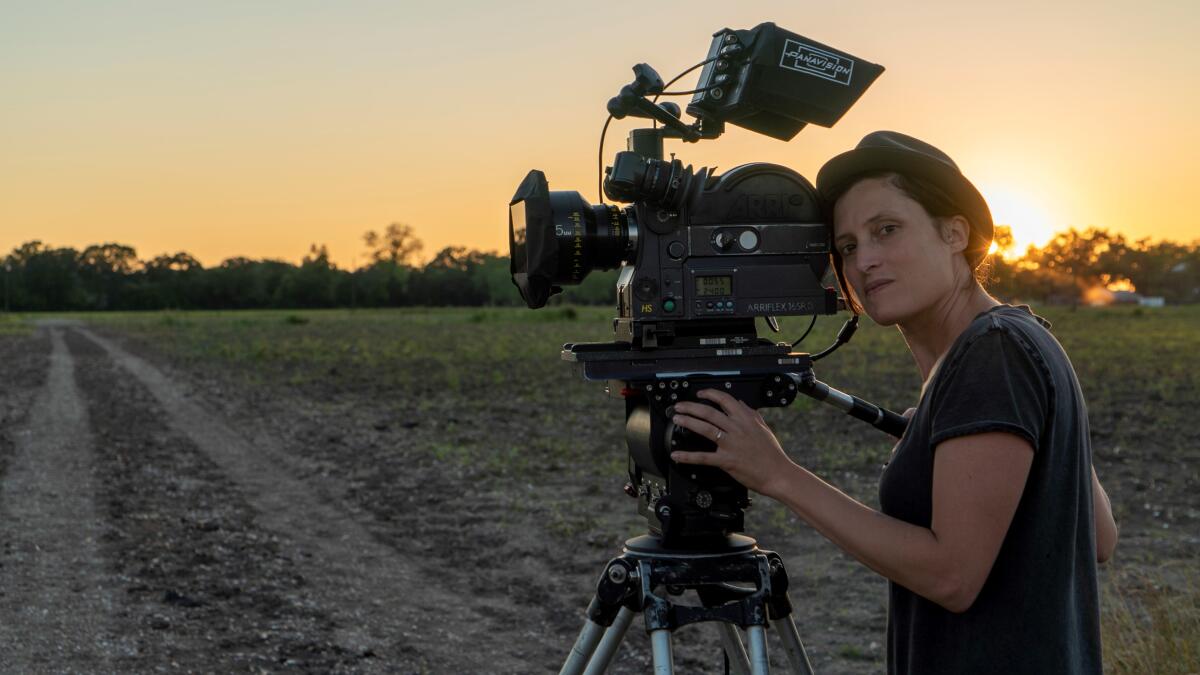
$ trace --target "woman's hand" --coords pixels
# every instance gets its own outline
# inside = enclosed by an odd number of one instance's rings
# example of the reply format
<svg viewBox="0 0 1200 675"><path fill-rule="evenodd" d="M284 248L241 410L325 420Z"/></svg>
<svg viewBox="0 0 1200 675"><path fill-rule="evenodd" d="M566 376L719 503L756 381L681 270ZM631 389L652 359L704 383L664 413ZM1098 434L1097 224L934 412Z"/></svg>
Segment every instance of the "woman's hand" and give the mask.
<svg viewBox="0 0 1200 675"><path fill-rule="evenodd" d="M717 447L716 452L671 452L671 459L681 463L714 466L724 471L747 488L764 495L771 496L777 481L785 476L795 465L786 455L775 436L758 412L725 392L713 389L697 391L696 397L714 402L720 406L719 410L701 403L687 402L676 403L674 423L713 441Z"/></svg>

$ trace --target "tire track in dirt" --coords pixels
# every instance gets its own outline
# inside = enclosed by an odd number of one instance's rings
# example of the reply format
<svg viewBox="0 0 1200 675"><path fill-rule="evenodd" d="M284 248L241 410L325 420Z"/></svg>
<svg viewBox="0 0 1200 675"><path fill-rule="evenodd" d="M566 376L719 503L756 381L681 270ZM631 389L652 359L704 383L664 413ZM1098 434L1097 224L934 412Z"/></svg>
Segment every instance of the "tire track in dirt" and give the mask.
<svg viewBox="0 0 1200 675"><path fill-rule="evenodd" d="M115 568L124 590L128 634L138 653L115 663L116 672L268 672L280 670L311 672L359 671L374 664L370 653L353 653L332 641L333 622L320 606L295 562L279 550L278 537L258 525L256 513L220 469L191 442L166 426L167 416L145 388L116 365L98 345L71 331L64 338L77 363L77 383L85 400L95 440L97 505L107 518L102 550Z"/></svg>
<svg viewBox="0 0 1200 675"><path fill-rule="evenodd" d="M64 344L61 323L47 323L52 347L48 377L29 414L28 426L15 434L16 450L0 490L0 538L4 542L0 588L0 672L94 672L111 670L111 659L131 649L115 626L117 611L115 583L103 560L97 543L103 531L94 503L93 442L85 409L74 380L74 360Z"/></svg>
<svg viewBox="0 0 1200 675"><path fill-rule="evenodd" d="M189 392L148 362L87 329L79 328L77 332L101 347L117 366L129 373L149 391L170 418L164 422L195 444L234 484L257 513L256 523L277 535L282 553L298 564L320 605L337 625L336 641L350 651L375 654L374 664L390 672L469 672L478 665L480 654L488 654L490 672L529 672L530 666L511 654L512 645L503 642L504 630L478 630L489 623L486 603L439 586L439 580L420 573L420 566L374 538L342 501L297 477L314 473L272 439L259 437L249 440L188 396ZM461 628L474 627L471 637ZM480 633L494 637L479 639Z"/></svg>

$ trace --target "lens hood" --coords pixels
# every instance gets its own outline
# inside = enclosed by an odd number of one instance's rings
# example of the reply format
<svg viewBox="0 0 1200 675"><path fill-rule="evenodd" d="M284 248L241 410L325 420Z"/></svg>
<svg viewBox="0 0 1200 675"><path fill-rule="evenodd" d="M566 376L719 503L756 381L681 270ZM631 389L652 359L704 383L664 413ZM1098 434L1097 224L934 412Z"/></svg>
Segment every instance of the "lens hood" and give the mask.
<svg viewBox="0 0 1200 675"><path fill-rule="evenodd" d="M527 305L531 308L543 307L551 295L561 292L561 288L551 284L558 267L556 243L553 236L553 217L547 180L543 172L535 169L530 171L517 189L510 203L509 217L510 270L513 281Z"/></svg>

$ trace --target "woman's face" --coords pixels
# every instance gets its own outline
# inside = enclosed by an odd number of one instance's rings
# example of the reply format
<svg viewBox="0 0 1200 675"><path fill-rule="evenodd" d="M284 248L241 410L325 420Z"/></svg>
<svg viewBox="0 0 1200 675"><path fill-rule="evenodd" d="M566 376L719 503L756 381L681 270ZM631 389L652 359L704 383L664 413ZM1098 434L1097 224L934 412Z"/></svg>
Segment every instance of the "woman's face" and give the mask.
<svg viewBox="0 0 1200 675"><path fill-rule="evenodd" d="M868 316L881 325L904 323L945 298L956 289L955 257L960 258L967 234L952 226L944 237L942 224L927 213L921 205L892 184L888 177L861 179L840 197L834 208L834 244L843 259L843 273Z"/></svg>

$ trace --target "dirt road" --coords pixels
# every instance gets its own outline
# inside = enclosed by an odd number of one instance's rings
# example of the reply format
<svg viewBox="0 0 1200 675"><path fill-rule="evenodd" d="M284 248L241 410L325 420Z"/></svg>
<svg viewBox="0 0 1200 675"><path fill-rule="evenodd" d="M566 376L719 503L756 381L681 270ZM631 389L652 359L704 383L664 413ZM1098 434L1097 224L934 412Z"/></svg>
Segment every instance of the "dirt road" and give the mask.
<svg viewBox="0 0 1200 675"><path fill-rule="evenodd" d="M74 381L74 360L64 344L62 327L48 327L51 349L45 385L35 399L26 424L13 434L16 447L0 488L3 518L0 524L0 539L4 545L0 581L0 614L5 620L0 623L0 670L7 672L33 672L41 670L109 670L115 657L129 653L130 645L117 626L117 580L105 565L100 548L102 524L97 512L93 468L95 453L86 409Z"/></svg>
<svg viewBox="0 0 1200 675"><path fill-rule="evenodd" d="M9 363L27 362L22 373L5 373L5 467L0 495L0 535L4 544L0 580L0 672L209 671L485 672L527 672L525 647L505 639L512 631L491 630L503 608L430 576L430 570L455 561L424 561L413 551L381 540L369 530L374 518L347 500L345 482L309 462L261 430L237 429L152 364L78 324L44 323L37 336L23 340ZM43 350L45 371L37 374L37 350Z"/></svg>

